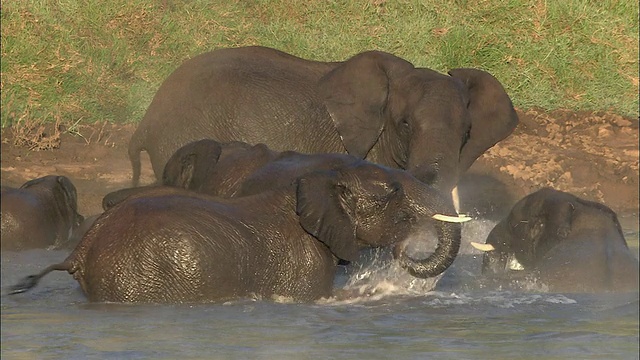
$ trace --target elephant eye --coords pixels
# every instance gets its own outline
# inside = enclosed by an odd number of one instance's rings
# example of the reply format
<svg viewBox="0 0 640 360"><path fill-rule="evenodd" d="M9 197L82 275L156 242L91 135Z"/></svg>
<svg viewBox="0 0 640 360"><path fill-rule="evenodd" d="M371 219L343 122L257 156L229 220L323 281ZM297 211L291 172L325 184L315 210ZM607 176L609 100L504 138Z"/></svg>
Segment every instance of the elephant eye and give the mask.
<svg viewBox="0 0 640 360"><path fill-rule="evenodd" d="M401 130L404 131L410 131L411 127L410 123L408 118L402 118L400 122Z"/></svg>

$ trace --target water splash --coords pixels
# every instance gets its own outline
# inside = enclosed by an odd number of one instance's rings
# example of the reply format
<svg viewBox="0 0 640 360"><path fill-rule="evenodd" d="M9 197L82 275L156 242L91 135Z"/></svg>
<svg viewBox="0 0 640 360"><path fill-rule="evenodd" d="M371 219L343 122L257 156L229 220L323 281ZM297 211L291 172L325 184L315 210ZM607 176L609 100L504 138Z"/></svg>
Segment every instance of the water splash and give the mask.
<svg viewBox="0 0 640 360"><path fill-rule="evenodd" d="M341 280L337 281L333 297L319 301L320 304L331 304L335 305L369 303L376 302L394 297L410 297L423 296L432 291L440 278L440 276L426 279L417 278L411 275L404 269L399 266L397 261L393 259L388 249L375 249L362 255L359 260L350 265Z"/></svg>
<svg viewBox="0 0 640 360"><path fill-rule="evenodd" d="M476 220L463 225L463 237L460 254L449 269L437 277L425 279L413 277L394 260L389 249L377 249L366 252L359 259L348 267L341 282L337 280L333 298L319 300L318 304L340 305L351 304L367 305L407 300L418 300L433 308L467 305L474 306L488 306L502 308L510 308L527 305L548 303L559 304L575 304L576 301L561 294L548 293L548 287L534 278L521 278L510 283L497 285L486 280L481 274L482 257L483 253L470 245L471 240L484 243L486 238L495 225L495 221L485 220ZM435 247L437 240L434 230L426 228L414 239L408 239L406 250L414 257L426 257Z"/></svg>

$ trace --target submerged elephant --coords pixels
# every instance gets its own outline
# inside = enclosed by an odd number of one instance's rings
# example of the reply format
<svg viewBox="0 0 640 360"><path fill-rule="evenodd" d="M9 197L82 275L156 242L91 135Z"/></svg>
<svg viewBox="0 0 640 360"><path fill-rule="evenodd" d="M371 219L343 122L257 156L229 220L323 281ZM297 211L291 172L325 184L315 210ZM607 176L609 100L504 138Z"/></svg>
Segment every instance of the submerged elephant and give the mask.
<svg viewBox="0 0 640 360"><path fill-rule="evenodd" d="M498 80L486 72L475 69L453 69L446 75L424 68L417 68L409 62L391 54L379 51L369 51L358 54L343 62L321 62L302 59L270 48L259 46L217 50L194 57L181 65L161 85L130 141L129 154L133 169L133 185L137 186L140 174L140 151L148 151L155 175L159 178L168 159L180 147L194 140L210 138L223 142L241 141L253 144L262 143L277 151L291 150L306 153L346 153L391 167L409 170L418 179L447 192L453 189L460 173L465 172L481 154L511 133L519 121L509 97Z"/></svg>
<svg viewBox="0 0 640 360"><path fill-rule="evenodd" d="M301 177L291 186L250 196L229 199L217 198L173 187L159 187L139 196L133 196L104 212L87 233L82 241L64 262L49 267L12 288L12 293L23 292L34 286L41 277L54 270L66 270L74 276L90 301L133 302L207 302L255 296L261 298L283 296L299 301L310 301L330 296L338 260L353 260L362 246L377 247L393 245L420 233L421 225L431 225L436 229L439 241L435 252L427 258L416 260L401 251L396 252L401 265L414 275L420 277L436 276L450 266L458 251L460 243L460 224L436 220L439 214L455 214L453 207L439 192L416 179L407 172L363 162L340 171L318 171Z"/></svg>
<svg viewBox="0 0 640 360"><path fill-rule="evenodd" d="M525 197L515 204L509 215L494 227L481 250L487 251L484 255L482 268L483 274L495 276L506 280L530 277L548 287L550 291L567 292L638 291L639 262L628 247L615 212L602 204L581 199L571 194L546 187Z"/></svg>
<svg viewBox="0 0 640 360"><path fill-rule="evenodd" d="M28 181L19 188L2 187L1 196L1 250L23 250L35 248L59 247L65 245L71 234L84 219L77 211L77 194L75 186L67 177L50 175Z"/></svg>
<svg viewBox="0 0 640 360"><path fill-rule="evenodd" d="M210 195L226 197L231 197L252 195L264 191L290 185L300 176L313 171L324 170L336 170L353 165L361 161L359 158L346 154L322 153L318 154L304 154L292 151L278 152L271 150L265 144L250 145L242 142L220 143L211 139L204 139L189 143L176 151L168 161L164 168L161 185L183 188ZM122 201L130 195L143 193L156 185L121 189L108 194L103 199L103 206L105 210Z"/></svg>
<svg viewBox="0 0 640 360"><path fill-rule="evenodd" d="M103 199L102 204L104 210L108 209L132 195L143 193L159 185L183 188L210 195L229 197L227 194L234 192L237 187L236 183L260 166L274 158L278 153L273 152L263 145L253 147L249 144L235 141L226 143L221 143L211 139L203 139L188 143L175 151L164 166L162 178L155 184L145 186L120 189L107 194ZM233 175L215 170L222 167L227 168L233 165ZM222 164L231 164L226 166Z"/></svg>

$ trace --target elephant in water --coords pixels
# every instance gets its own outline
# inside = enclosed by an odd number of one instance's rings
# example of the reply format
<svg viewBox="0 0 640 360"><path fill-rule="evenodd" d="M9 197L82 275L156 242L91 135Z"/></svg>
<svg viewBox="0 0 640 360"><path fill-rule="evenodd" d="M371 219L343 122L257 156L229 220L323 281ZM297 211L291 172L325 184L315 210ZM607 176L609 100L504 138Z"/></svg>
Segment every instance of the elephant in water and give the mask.
<svg viewBox="0 0 640 360"><path fill-rule="evenodd" d="M615 212L602 204L581 199L571 194L549 188L543 188L525 197L515 204L509 215L495 226L488 236L486 244L474 245L484 251L482 273L505 280L522 279L534 279L554 292L638 292L639 261L628 247Z"/></svg>
<svg viewBox="0 0 640 360"><path fill-rule="evenodd" d="M279 152L273 151L263 144L251 145L240 142L221 143L210 139L203 139L186 144L174 153L165 166L161 184L167 186L179 187L210 195L226 197L233 197L251 195L267 190L290 185L300 176L313 171L324 170L337 170L363 161L357 157L346 154L304 154L291 151ZM108 194L103 199L103 209L108 209L131 195L144 193L156 185L137 187L118 190Z"/></svg>
<svg viewBox="0 0 640 360"><path fill-rule="evenodd" d="M321 62L302 59L271 48L255 46L215 50L187 60L163 82L131 139L128 150L133 169L133 187L138 185L141 167L140 152L146 149L157 178L161 176L165 163L177 149L194 140L209 138L222 142L239 141L255 144L262 143L277 151L291 150L306 153L345 153L383 165L408 170L419 180L448 193L454 188L460 174L467 170L480 155L512 132L519 121L509 97L498 80L487 72L475 69L453 69L446 75L424 68L418 68L409 62L391 54L379 51L369 51L358 54L342 62Z"/></svg>
<svg viewBox="0 0 640 360"><path fill-rule="evenodd" d="M361 161L355 165L339 170L323 170L302 175L292 185L250 196L224 199L173 187L158 187L138 195L133 195L104 212L89 230L80 243L64 262L50 266L39 274L31 276L12 288L12 293L23 292L34 286L41 277L54 270L67 270L77 280L90 301L179 303L186 302L212 302L248 297L269 298L281 296L298 301L312 301L330 295L338 261L355 259L360 248L390 246L421 233L421 226L434 226L438 235L438 245L433 254L424 259L414 259L401 249L395 252L399 263L416 277L427 277L439 275L452 264L460 244L460 224L440 221L440 214L456 215L450 201L439 192L404 171Z"/></svg>
<svg viewBox="0 0 640 360"><path fill-rule="evenodd" d="M19 188L2 187L1 196L1 250L23 250L35 248L60 247L65 245L73 231L83 222L83 218L77 211L77 194L75 186L67 177L50 175L28 181Z"/></svg>

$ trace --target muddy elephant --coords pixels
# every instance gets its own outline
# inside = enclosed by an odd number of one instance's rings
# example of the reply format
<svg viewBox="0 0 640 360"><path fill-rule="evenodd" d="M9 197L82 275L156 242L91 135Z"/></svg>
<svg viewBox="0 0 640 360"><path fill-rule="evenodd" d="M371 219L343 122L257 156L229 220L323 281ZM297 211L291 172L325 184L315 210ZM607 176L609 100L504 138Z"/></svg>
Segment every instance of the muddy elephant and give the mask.
<svg viewBox="0 0 640 360"><path fill-rule="evenodd" d="M438 235L438 245L433 254L423 259L415 259L401 251L396 252L398 262L412 274L419 277L437 276L450 266L458 251L460 243L460 224L437 220L441 214L456 215L451 203L436 190L419 181L405 171L383 167L363 161L357 165L338 171L331 170L314 172L301 177L291 186L248 196L228 199L210 196L174 187L159 187L141 196L132 196L108 210L99 217L80 243L64 262L50 266L39 274L29 277L11 289L12 293L23 292L34 286L41 277L53 270L66 270L74 276L90 301L179 303L220 301L249 297L268 299L279 295L297 301L310 301L330 296L338 260L354 260L360 248L389 246L421 233L421 226L433 225Z"/></svg>
<svg viewBox="0 0 640 360"><path fill-rule="evenodd" d="M255 46L238 48L220 49L197 56L183 63L161 85L131 139L128 150L133 169L133 185L137 186L140 174L140 152L145 149L149 155L155 174L159 178L168 159L179 147L194 140L210 138L223 142L240 141L252 144L263 143L277 151L291 150L306 153L348 153L362 159L392 167L409 170L416 178L443 191L452 191L460 173L466 171L481 154L513 131L519 121L511 101L498 79L486 72L475 69L453 69L446 75L424 68L418 68L409 62L391 54L379 51L369 51L358 54L342 62L321 62L302 59L271 48Z"/></svg>
<svg viewBox="0 0 640 360"><path fill-rule="evenodd" d="M252 195L267 190L290 185L300 176L313 171L324 170L336 170L359 163L361 159L351 155L330 153L306 154L290 151L281 152L273 151L263 144L251 145L240 142L221 143L211 139L204 139L189 143L178 149L167 162L164 168L161 185L183 188L210 195L226 197L232 197ZM155 185L116 190L103 197L103 209L108 209L133 194L143 193Z"/></svg>
<svg viewBox="0 0 640 360"><path fill-rule="evenodd" d="M37 248L60 247L65 245L71 234L80 224L84 220L77 210L77 194L76 189L71 180L64 176L49 175L25 182L20 188L2 187L1 198L1 250L23 250Z"/></svg>
<svg viewBox="0 0 640 360"><path fill-rule="evenodd" d="M617 292L638 291L639 262L628 247L615 212L603 204L582 199L568 193L548 188L543 188L525 197L515 204L508 216L496 225L489 235L484 246L478 246L483 250L489 250L484 254L482 269L483 274L497 277L504 280L528 278L533 279L553 292L600 292L613 291Z"/></svg>

